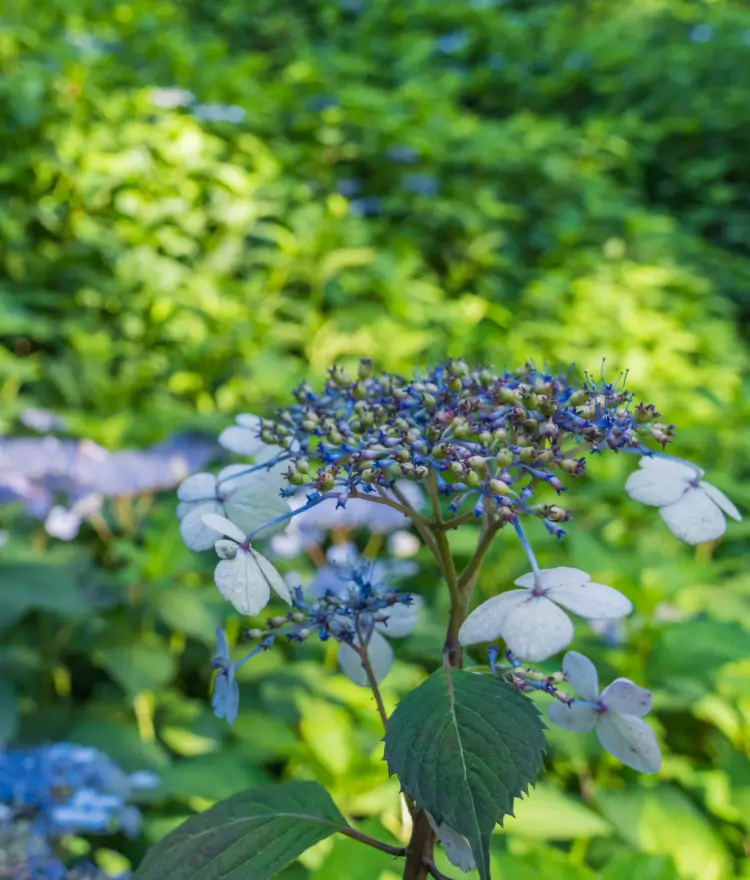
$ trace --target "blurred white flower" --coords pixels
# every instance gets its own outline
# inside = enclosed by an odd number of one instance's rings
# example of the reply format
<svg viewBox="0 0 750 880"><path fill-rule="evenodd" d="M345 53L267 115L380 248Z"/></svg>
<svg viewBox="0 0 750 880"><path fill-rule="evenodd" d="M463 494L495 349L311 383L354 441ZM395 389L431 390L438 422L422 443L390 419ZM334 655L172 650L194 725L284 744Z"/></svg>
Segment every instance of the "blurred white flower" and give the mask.
<svg viewBox="0 0 750 880"><path fill-rule="evenodd" d="M438 825L430 813L426 812L427 819L441 844L446 856L452 865L463 872L468 872L476 868L475 860L469 843L463 836L445 823Z"/></svg>
<svg viewBox="0 0 750 880"><path fill-rule="evenodd" d="M570 731L585 732L594 729L604 749L624 764L642 773L655 773L661 768L661 754L653 731L641 717L649 712L652 706L652 694L625 678L617 678L600 693L596 668L588 658L577 652L568 652L563 661L563 671L566 680L583 699L567 705L558 701L550 706L548 713L551 723Z"/></svg>
<svg viewBox="0 0 750 880"><path fill-rule="evenodd" d="M222 539L215 541L215 548L220 560L215 569L215 583L220 593L240 614L253 615L257 614L269 603L271 587L286 602L291 605L292 599L288 588L282 576L266 558L246 544L246 536L237 525L225 517L212 513L202 515L204 525L214 533L223 534L228 540Z"/></svg>
<svg viewBox="0 0 750 880"><path fill-rule="evenodd" d="M392 556L403 559L412 557L419 551L421 544L419 538L412 533L404 530L397 530L390 535L387 541L387 549Z"/></svg>
<svg viewBox="0 0 750 880"><path fill-rule="evenodd" d="M506 592L493 597L480 605L466 618L459 631L459 641L464 645L493 641L501 637L515 656L528 661L541 661L560 651L571 642L573 635L573 624L560 605L581 616L590 619L617 619L632 612L632 605L628 599L612 587L592 582L590 576L581 570L565 567L559 567L526 574L516 580L515 584L524 588Z"/></svg>
<svg viewBox="0 0 750 880"><path fill-rule="evenodd" d="M725 513L736 520L741 520L741 515L733 503L718 488L702 480L703 471L695 465L659 456L643 456L639 462L640 470L630 474L624 489L630 497L645 504L660 508L660 515L671 532L679 539L692 545L718 538L726 531Z"/></svg>
<svg viewBox="0 0 750 880"><path fill-rule="evenodd" d="M237 105L228 105L216 103L195 104L192 111L195 117L201 121L210 122L226 122L237 124L243 121L246 115L246 111L241 107Z"/></svg>
<svg viewBox="0 0 750 880"><path fill-rule="evenodd" d="M193 93L185 89L172 87L152 89L149 95L149 99L153 105L165 109L174 109L180 107L186 106L193 102L195 97Z"/></svg>
<svg viewBox="0 0 750 880"><path fill-rule="evenodd" d="M281 468L250 470L250 465L236 464L225 468L216 475L209 473L201 473L191 476L180 485L177 492L178 499L177 516L181 519L180 530L183 541L190 550L201 551L209 549L214 545L215 535L212 529L206 527L202 516L211 513L227 517L247 533L272 520L289 512L290 508L287 500L279 494L285 483ZM284 528L285 522L269 528L267 535Z"/></svg>
<svg viewBox="0 0 750 880"><path fill-rule="evenodd" d="M64 541L71 541L77 536L82 522L100 511L104 498L98 494L89 494L80 499L69 509L58 505L52 506L45 520L45 529L49 535Z"/></svg>

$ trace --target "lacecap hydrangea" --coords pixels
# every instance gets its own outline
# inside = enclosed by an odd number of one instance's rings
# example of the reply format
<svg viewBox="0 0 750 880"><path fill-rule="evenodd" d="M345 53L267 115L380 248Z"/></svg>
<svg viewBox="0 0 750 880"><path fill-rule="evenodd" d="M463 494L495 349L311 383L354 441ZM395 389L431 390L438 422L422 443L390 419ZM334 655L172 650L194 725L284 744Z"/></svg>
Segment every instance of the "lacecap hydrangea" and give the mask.
<svg viewBox="0 0 750 880"><path fill-rule="evenodd" d="M549 721L571 731L595 731L604 749L640 773L658 772L662 761L656 736L642 717L652 708L650 692L623 678L600 690L594 664L576 651L567 652L558 673L541 672L530 666L566 650L575 635L570 613L601 626L612 627L634 609L629 598L574 566L540 567L526 533L529 522L539 521L550 535L561 540L576 504L567 504L568 493L594 457L608 452L639 455L641 465L626 482L627 494L657 508L672 534L691 544L719 538L726 529L725 515L739 519L737 508L695 465L665 453L676 433L650 403L636 402L621 375L615 383L587 375L578 383L572 370L558 375L529 363L511 372L449 360L412 377L376 372L366 359L354 374L334 366L321 392L304 383L295 390L293 403L266 417L244 414L218 438L226 449L251 461L227 466L218 475L196 474L179 488L181 531L187 545L198 551L214 546L219 559L214 577L220 593L243 615L258 615L274 597L289 607L247 633L259 643L243 659L233 662L227 636L219 629L213 701L215 713L232 722L240 709L236 670L258 652L269 649L279 637L300 642L312 637L339 641L339 664L351 679L371 688L386 730L387 760L389 720L378 689L393 660L389 637L404 637L413 629L422 598L393 587L383 566L335 546L323 552L327 525L334 533L345 521L377 530L363 513L367 507L382 510L408 545L417 536L434 558L452 602L443 646L435 645L444 669L461 670L466 646L489 644L487 674L523 693L537 690L552 698ZM512 529L528 561L529 570L469 613L471 595L486 555L499 531ZM412 812L419 833L438 837L453 865L467 871L475 862L476 842L447 822L416 792ZM299 550L319 559L327 586L310 592L275 566ZM476 550L463 570L458 570L447 538L448 531L473 526L477 535ZM257 544L268 537L272 544L261 553ZM575 696L560 689L567 682ZM487 857L481 852L480 873Z"/></svg>

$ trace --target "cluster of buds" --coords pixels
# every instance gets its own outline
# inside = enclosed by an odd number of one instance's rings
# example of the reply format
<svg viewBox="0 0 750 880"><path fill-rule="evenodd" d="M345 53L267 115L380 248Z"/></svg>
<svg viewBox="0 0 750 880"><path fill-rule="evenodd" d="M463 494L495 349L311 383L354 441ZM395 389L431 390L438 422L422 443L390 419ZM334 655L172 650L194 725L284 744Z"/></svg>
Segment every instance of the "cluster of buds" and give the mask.
<svg viewBox="0 0 750 880"><path fill-rule="evenodd" d="M390 617L400 617L403 612L395 607L409 608L414 602L413 595L392 589L387 580L380 577L381 564L361 562L355 565L338 567L334 581L319 586L311 585L316 595L308 599L300 585L292 590L292 607L287 614L268 618L265 629L255 628L244 631L247 639L260 640L262 647L270 647L277 638L282 636L291 642L301 643L315 633L321 641L335 640L349 644L355 643L359 635L364 640L368 638L374 626L380 624L387 628Z"/></svg>
<svg viewBox="0 0 750 880"><path fill-rule="evenodd" d="M651 454L643 440L652 439L664 447L675 430L655 421L660 416L651 405L633 405L633 397L624 387L624 376L613 384L587 376L581 386L575 386L567 375L556 376L528 364L514 371L498 372L489 367L471 368L461 360L450 360L411 380L388 372L374 375L371 360L362 360L356 378L334 366L321 394L305 383L295 390L296 404L278 410L273 419L257 420L257 438L282 449L276 461L286 463L287 495L309 486L311 500L334 491L343 505L350 497L383 494L398 480L433 481L438 492L450 498L453 511L471 502L475 516L492 515L501 525L513 521L520 512L539 516L553 534L563 534L559 524L570 519L570 512L554 505L527 505L539 486L548 485L559 495L565 490L564 480L582 475L587 464L581 453L623 450Z"/></svg>

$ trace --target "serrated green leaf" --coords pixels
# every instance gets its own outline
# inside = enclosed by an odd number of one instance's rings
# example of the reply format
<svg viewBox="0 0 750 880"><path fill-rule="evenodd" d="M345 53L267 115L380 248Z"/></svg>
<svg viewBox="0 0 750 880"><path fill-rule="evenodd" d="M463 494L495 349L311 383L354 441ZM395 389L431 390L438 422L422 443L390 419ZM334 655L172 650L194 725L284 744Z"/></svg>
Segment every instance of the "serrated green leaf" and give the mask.
<svg viewBox="0 0 750 880"><path fill-rule="evenodd" d="M192 817L157 843L148 853L132 880L215 880L220 877L224 880L269 880L307 849L337 831L347 829L348 825L326 791L316 782L287 782L238 794L219 803L205 813Z"/></svg>
<svg viewBox="0 0 750 880"><path fill-rule="evenodd" d="M385 757L391 774L396 773L403 788L421 808L430 812L438 823L444 822L467 838L472 848L482 880L490 878L489 843L494 826L512 812L514 799L520 796L534 780L541 766L542 752L546 745L539 713L532 702L506 683L463 671L442 668L399 702L388 724L385 740Z"/></svg>

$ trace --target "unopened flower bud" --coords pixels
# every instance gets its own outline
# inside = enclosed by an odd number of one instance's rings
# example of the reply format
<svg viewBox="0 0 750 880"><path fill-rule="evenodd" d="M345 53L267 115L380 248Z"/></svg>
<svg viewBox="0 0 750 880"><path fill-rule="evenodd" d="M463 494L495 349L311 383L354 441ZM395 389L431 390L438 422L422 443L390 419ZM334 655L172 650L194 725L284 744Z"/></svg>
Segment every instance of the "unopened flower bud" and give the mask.
<svg viewBox="0 0 750 880"><path fill-rule="evenodd" d="M429 469L423 465L419 465L414 468L413 474L414 478L420 481L427 479L429 475Z"/></svg>
<svg viewBox="0 0 750 880"><path fill-rule="evenodd" d="M452 461L449 466L451 472L456 475L462 475L464 472L464 465L460 462Z"/></svg>
<svg viewBox="0 0 750 880"><path fill-rule="evenodd" d="M504 442L507 438L507 430L504 428L498 428L493 431L493 437L495 441L500 442Z"/></svg>
<svg viewBox="0 0 750 880"><path fill-rule="evenodd" d="M559 430L552 420L548 420L541 425L539 431L540 435L544 437L552 438L557 436Z"/></svg>
<svg viewBox="0 0 750 880"><path fill-rule="evenodd" d="M584 469L584 461L582 460L563 459L560 464L560 466L565 472L574 476L577 476L583 473Z"/></svg>
<svg viewBox="0 0 750 880"><path fill-rule="evenodd" d="M358 368L358 375L361 380L365 380L371 378L373 374L373 361L370 359L361 359Z"/></svg>
<svg viewBox="0 0 750 880"><path fill-rule="evenodd" d="M310 630L307 628L302 628L296 633L298 640L302 641L308 638L310 634Z"/></svg>
<svg viewBox="0 0 750 880"><path fill-rule="evenodd" d="M550 449L544 449L536 453L536 461L545 464L547 464L554 460L554 452Z"/></svg>
<svg viewBox="0 0 750 880"><path fill-rule="evenodd" d="M503 467L509 467L513 463L514 455L510 449L505 448L498 451L495 457L498 466Z"/></svg>
<svg viewBox="0 0 750 880"><path fill-rule="evenodd" d="M493 435L488 431L482 431L478 436L478 442L484 446L489 445L493 439Z"/></svg>
<svg viewBox="0 0 750 880"><path fill-rule="evenodd" d="M395 450L395 456L398 460L402 462L406 462L410 460L411 456L410 452L406 449L402 449Z"/></svg>
<svg viewBox="0 0 750 880"><path fill-rule="evenodd" d="M567 404L570 406L577 407L582 405L588 401L590 397L590 391L583 389L578 389L572 393L568 399Z"/></svg>
<svg viewBox="0 0 750 880"><path fill-rule="evenodd" d="M538 421L533 418L527 418L523 420L522 424L525 429L532 434L537 432L539 425Z"/></svg>
<svg viewBox="0 0 750 880"><path fill-rule="evenodd" d="M533 447L528 446L521 449L519 455L521 461L526 464L533 464L536 459L536 453Z"/></svg>
<svg viewBox="0 0 750 880"><path fill-rule="evenodd" d="M304 476L301 473L294 471L287 473L287 478L290 483L295 486L300 486L304 484L305 480Z"/></svg>
<svg viewBox="0 0 750 880"><path fill-rule="evenodd" d="M261 439L264 443L269 445L273 444L275 439L272 433L266 429L261 432Z"/></svg>
<svg viewBox="0 0 750 880"><path fill-rule="evenodd" d="M466 463L472 470L480 472L484 471L486 468L486 463L484 459L480 456L475 455L469 458Z"/></svg>
<svg viewBox="0 0 750 880"><path fill-rule="evenodd" d="M262 638L264 634L263 630L257 628L253 628L245 631L245 636L249 639L257 639Z"/></svg>
<svg viewBox="0 0 750 880"><path fill-rule="evenodd" d="M429 393L425 393L422 397L422 401L425 406L430 409L436 405L437 401L433 395Z"/></svg>
<svg viewBox="0 0 750 880"><path fill-rule="evenodd" d="M497 395L500 401L507 404L521 404L523 399L521 394L517 390L506 387L502 387L498 390Z"/></svg>
<svg viewBox="0 0 750 880"><path fill-rule="evenodd" d="M269 618L268 623L269 627L273 628L277 628L283 625L287 622L287 618L280 616Z"/></svg>
<svg viewBox="0 0 750 880"><path fill-rule="evenodd" d="M454 392L458 393L462 390L463 384L460 378L456 377L452 377L447 383L449 389Z"/></svg>
<svg viewBox="0 0 750 880"><path fill-rule="evenodd" d="M294 622L301 623L306 620L306 616L301 612L295 612L291 615Z"/></svg>
<svg viewBox="0 0 750 880"><path fill-rule="evenodd" d="M309 462L305 459L298 459L295 465L296 468L299 473L304 474L309 473Z"/></svg>
<svg viewBox="0 0 750 880"><path fill-rule="evenodd" d="M489 483L490 490L495 494L505 496L509 495L510 489L505 481L498 479L492 479Z"/></svg>
<svg viewBox="0 0 750 880"><path fill-rule="evenodd" d="M318 476L317 482L318 488L322 491L329 491L335 486L335 479L332 473L326 471Z"/></svg>
<svg viewBox="0 0 750 880"><path fill-rule="evenodd" d="M374 482L376 477L376 473L374 469L368 468L363 470L360 475L362 480L367 483L370 484Z"/></svg>
<svg viewBox="0 0 750 880"><path fill-rule="evenodd" d="M474 471L470 470L466 475L464 479L465 483L471 488L477 488L481 483L481 479L478 473Z"/></svg>

